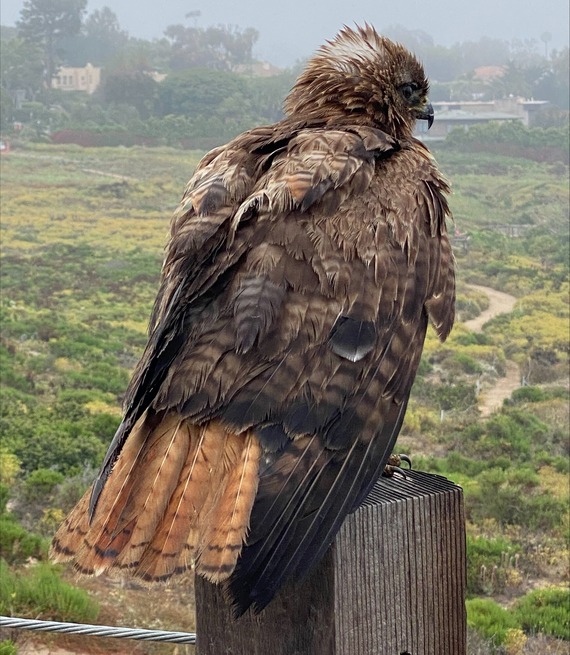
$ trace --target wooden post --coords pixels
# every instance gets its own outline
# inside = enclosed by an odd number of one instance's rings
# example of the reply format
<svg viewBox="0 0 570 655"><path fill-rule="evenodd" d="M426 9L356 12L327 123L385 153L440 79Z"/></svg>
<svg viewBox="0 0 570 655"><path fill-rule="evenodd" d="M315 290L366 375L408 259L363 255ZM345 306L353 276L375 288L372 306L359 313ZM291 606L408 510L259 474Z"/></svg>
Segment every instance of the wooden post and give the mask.
<svg viewBox="0 0 570 655"><path fill-rule="evenodd" d="M266 609L258 615L248 613L235 622L221 589L200 578L196 579L197 655L466 655L466 618L464 604L466 579L465 530L462 490L444 478L412 470L406 472L406 480L398 476L380 479L364 504L345 521L335 543L313 573L301 584L291 583L282 589Z"/></svg>

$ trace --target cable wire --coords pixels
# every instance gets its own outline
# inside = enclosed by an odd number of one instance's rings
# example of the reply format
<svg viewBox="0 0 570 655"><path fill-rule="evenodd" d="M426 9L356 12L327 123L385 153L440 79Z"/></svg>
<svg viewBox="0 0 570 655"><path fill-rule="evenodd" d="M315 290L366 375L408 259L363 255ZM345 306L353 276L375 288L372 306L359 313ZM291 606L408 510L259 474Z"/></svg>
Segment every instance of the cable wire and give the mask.
<svg viewBox="0 0 570 655"><path fill-rule="evenodd" d="M157 630L124 628L120 627L97 625L26 619L14 617L0 616L0 628L7 628L28 630L44 632L57 632L67 634L79 634L87 636L93 636L132 639L148 641L165 642L185 644L196 644L196 633L191 633Z"/></svg>

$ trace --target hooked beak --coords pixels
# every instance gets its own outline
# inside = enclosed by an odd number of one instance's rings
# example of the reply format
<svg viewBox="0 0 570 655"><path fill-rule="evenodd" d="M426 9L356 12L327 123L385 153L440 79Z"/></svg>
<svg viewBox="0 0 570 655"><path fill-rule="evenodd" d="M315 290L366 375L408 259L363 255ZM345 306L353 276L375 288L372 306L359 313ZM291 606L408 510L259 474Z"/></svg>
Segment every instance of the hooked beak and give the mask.
<svg viewBox="0 0 570 655"><path fill-rule="evenodd" d="M434 112L432 104L428 102L423 108L423 109L416 112L416 118L420 120L427 120L428 124L428 130L430 129L434 121Z"/></svg>

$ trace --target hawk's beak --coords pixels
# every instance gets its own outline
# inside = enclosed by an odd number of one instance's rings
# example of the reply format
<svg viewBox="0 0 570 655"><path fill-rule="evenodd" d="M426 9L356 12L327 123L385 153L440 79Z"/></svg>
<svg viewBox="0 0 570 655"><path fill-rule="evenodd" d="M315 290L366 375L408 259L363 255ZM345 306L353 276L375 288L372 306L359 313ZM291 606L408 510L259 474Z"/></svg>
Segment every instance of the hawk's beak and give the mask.
<svg viewBox="0 0 570 655"><path fill-rule="evenodd" d="M428 124L428 130L430 129L434 121L434 112L432 104L428 102L423 108L416 113L416 118L420 120L427 120Z"/></svg>

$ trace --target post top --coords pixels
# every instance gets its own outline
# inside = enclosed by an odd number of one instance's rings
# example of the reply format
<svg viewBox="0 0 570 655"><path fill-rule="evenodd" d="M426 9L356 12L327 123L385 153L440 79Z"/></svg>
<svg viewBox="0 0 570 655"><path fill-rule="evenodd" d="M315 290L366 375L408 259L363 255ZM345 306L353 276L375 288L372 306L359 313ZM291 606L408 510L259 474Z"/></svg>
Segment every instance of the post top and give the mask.
<svg viewBox="0 0 570 655"><path fill-rule="evenodd" d="M424 497L447 492L461 492L462 488L445 477L411 469L413 470L405 470L405 478L398 474L390 478L384 477L379 478L361 506L371 506Z"/></svg>

